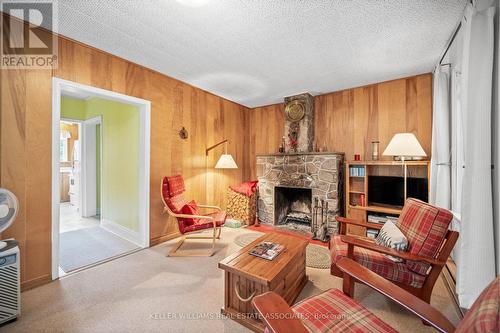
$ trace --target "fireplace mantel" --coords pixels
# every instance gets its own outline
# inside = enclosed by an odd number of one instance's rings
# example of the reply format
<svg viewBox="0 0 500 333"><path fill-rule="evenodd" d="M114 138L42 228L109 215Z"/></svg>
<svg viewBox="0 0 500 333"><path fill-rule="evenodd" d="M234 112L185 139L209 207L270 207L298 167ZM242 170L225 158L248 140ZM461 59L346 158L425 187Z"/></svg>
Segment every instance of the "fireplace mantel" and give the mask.
<svg viewBox="0 0 500 333"><path fill-rule="evenodd" d="M329 234L337 233L337 223L334 216L342 214L343 184L343 168L344 154L335 152L299 152L295 153L257 155L257 175L259 182L258 216L261 223L275 224L274 193L275 186L281 186L310 188L312 191L312 197L328 201L330 218L327 225Z"/></svg>
<svg viewBox="0 0 500 333"><path fill-rule="evenodd" d="M306 155L320 155L318 156L327 155L344 155L344 153L340 152L289 152L285 153L280 153L262 154L258 154L257 157L277 156L287 156Z"/></svg>

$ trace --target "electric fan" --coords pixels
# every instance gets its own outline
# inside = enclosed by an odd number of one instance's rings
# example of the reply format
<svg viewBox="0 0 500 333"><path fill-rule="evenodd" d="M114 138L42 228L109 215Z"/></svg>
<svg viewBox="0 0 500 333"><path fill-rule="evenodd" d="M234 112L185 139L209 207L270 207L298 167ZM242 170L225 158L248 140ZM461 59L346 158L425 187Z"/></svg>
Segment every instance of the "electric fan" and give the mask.
<svg viewBox="0 0 500 333"><path fill-rule="evenodd" d="M21 309L20 290L20 263L18 242L12 239L0 241L0 325L16 319L20 314ZM18 212L19 205L17 199L13 193L0 187L0 233L8 228L14 221Z"/></svg>
<svg viewBox="0 0 500 333"><path fill-rule="evenodd" d="M14 221L18 212L18 201L15 195L11 192L5 189L0 188L0 233L7 229ZM7 246L7 242L0 241L0 250Z"/></svg>

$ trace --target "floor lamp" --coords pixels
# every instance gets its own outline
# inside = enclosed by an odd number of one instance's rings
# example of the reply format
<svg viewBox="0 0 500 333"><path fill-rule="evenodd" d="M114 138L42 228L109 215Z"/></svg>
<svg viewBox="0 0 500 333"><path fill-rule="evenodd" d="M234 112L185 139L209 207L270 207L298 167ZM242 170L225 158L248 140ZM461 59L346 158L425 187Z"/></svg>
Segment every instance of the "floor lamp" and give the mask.
<svg viewBox="0 0 500 333"><path fill-rule="evenodd" d="M206 157L208 157L209 152L219 146L223 144L225 145L225 147L224 154L221 155L217 162L215 166L216 169L237 169L238 167L232 156L232 155L227 153L227 146L229 142L227 139L225 139L207 148L206 149ZM205 179L205 185L207 189L208 178L207 180L208 176L206 176ZM207 158L205 158L205 159L206 171L207 169Z"/></svg>
<svg viewBox="0 0 500 333"><path fill-rule="evenodd" d="M399 157L403 167L404 171L404 202L407 198L407 165L406 160L411 159L414 157L423 157L427 156L416 137L413 133L397 133L391 140L386 148L383 153L384 156L395 156Z"/></svg>
<svg viewBox="0 0 500 333"><path fill-rule="evenodd" d="M216 169L237 169L238 167L232 156L232 155L227 153L227 144L230 142L226 139L214 145L207 148L206 151L206 156L208 156L209 151L223 144L225 144L225 153L221 155L215 166Z"/></svg>

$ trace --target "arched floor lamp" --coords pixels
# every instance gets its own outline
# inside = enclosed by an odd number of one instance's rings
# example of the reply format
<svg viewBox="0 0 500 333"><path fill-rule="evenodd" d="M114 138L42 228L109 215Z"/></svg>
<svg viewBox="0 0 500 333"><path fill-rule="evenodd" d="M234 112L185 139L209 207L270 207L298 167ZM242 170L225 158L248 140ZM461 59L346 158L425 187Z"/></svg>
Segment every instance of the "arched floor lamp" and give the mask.
<svg viewBox="0 0 500 333"><path fill-rule="evenodd" d="M221 155L215 166L216 169L237 169L238 167L232 156L232 155L227 153L227 146L229 142L227 139L224 140L214 145L207 148L206 151L206 156L208 156L209 151L223 144L225 144L225 153Z"/></svg>

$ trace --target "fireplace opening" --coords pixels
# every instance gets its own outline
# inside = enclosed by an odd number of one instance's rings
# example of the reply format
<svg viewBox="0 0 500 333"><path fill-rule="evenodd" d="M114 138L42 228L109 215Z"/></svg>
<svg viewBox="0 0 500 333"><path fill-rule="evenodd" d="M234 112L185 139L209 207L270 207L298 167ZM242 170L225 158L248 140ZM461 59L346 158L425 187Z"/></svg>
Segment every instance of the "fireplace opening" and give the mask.
<svg viewBox="0 0 500 333"><path fill-rule="evenodd" d="M300 231L311 232L312 210L312 190L309 188L276 186L274 190L275 221L274 222L276 226Z"/></svg>

